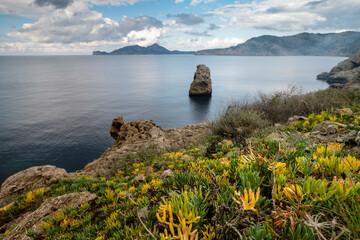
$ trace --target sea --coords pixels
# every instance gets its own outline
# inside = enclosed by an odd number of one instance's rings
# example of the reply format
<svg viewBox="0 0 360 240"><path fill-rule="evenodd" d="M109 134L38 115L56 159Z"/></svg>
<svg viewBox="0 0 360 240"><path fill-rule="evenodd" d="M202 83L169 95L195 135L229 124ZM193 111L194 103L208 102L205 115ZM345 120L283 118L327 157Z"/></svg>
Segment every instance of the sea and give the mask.
<svg viewBox="0 0 360 240"><path fill-rule="evenodd" d="M337 57L318 57L306 56L276 57L169 55L131 55L129 56L0 56L0 183L13 174L29 167L49 164L64 168L69 172L83 168L86 164L99 157L113 142L109 130L113 117L122 116L128 121L139 119L153 120L158 126L179 128L185 125L215 120L227 105L235 101L251 101L260 93L269 93L279 90L285 90L295 86L301 89L305 92L328 88L327 83L316 80L316 75L329 70L345 58ZM213 88L212 98L189 98L188 93L197 64L204 64L210 68Z"/></svg>

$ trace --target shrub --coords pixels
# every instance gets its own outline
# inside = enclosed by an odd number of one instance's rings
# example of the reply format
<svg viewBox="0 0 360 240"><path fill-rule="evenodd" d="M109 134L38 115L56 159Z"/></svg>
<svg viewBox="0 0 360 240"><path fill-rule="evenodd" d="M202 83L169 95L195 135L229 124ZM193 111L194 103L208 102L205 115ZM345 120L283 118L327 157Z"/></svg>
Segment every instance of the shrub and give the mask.
<svg viewBox="0 0 360 240"><path fill-rule="evenodd" d="M224 114L220 116L218 120L211 123L210 127L213 133L220 136L233 139L238 142L242 142L246 138L250 137L254 133L259 130L269 125L269 122L265 119L263 114L255 110L249 109L233 108L229 108Z"/></svg>
<svg viewBox="0 0 360 240"><path fill-rule="evenodd" d="M210 124L213 134L234 139L240 142L245 138L252 136L255 133L261 132L265 127L275 123L286 123L291 116L298 115L302 115L307 116L313 113L319 113L326 110L343 106L348 105L360 104L360 89L331 89L321 90L304 94L299 90L294 87L284 91L279 91L269 94L259 93L258 97L253 102L235 102L229 105L225 113Z"/></svg>

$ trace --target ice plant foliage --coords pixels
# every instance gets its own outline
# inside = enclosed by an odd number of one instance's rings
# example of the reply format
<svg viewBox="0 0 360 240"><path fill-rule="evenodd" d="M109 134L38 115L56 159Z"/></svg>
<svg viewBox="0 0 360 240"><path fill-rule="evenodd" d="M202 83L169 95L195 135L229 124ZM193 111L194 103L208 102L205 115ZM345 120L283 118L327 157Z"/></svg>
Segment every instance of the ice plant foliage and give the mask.
<svg viewBox="0 0 360 240"><path fill-rule="evenodd" d="M258 212L257 211L255 208L255 206L260 196L260 188L259 186L255 194L250 188L248 192L246 188L244 191L244 195L236 191L235 192L235 199L233 196L233 200L237 203L242 205L245 211L246 210L250 210L254 212Z"/></svg>

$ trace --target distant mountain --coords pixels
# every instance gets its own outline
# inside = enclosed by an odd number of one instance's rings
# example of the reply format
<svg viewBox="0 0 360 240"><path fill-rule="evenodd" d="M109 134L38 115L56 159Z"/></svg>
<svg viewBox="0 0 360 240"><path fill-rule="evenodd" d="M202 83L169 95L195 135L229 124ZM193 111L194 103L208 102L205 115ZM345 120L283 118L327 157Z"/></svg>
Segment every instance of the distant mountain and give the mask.
<svg viewBox="0 0 360 240"><path fill-rule="evenodd" d="M128 46L115 50L109 53L108 52L94 51L92 55L150 55L171 54L195 54L195 52L193 51L180 51L174 50L176 51L171 51L157 44L153 44L153 45L146 47L142 47L138 45Z"/></svg>
<svg viewBox="0 0 360 240"><path fill-rule="evenodd" d="M301 55L324 56L350 56L360 49L360 32L355 32L347 31L349 32L320 34L306 33L301 33L296 35L280 37L268 35L252 38L243 43L233 47L218 49L213 49L197 51L195 55L236 55L257 56L255 55L264 56L294 56Z"/></svg>

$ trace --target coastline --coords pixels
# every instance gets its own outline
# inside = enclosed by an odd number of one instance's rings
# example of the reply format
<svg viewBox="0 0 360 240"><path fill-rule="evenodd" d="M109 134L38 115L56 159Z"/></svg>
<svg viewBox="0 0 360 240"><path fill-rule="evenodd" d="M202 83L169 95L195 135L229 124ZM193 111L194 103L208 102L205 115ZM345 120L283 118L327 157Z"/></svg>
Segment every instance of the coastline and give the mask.
<svg viewBox="0 0 360 240"><path fill-rule="evenodd" d="M208 130L207 123L187 125L181 128L163 128L156 125L152 120L134 120L126 123L121 115L113 120L110 129L110 135L115 139L113 146L109 148L98 158L87 164L83 169L73 172L68 173L65 169L50 165L38 166L31 167L16 173L7 178L2 184L0 190L0 207L5 205L9 201L14 199L18 196L30 190L39 188L46 187L62 179L69 178L74 178L82 176L91 177L105 177L109 175L116 161L123 158L128 154L133 154L140 150L150 146L154 146L159 149L164 150L184 149L191 144L199 141L203 135Z"/></svg>

